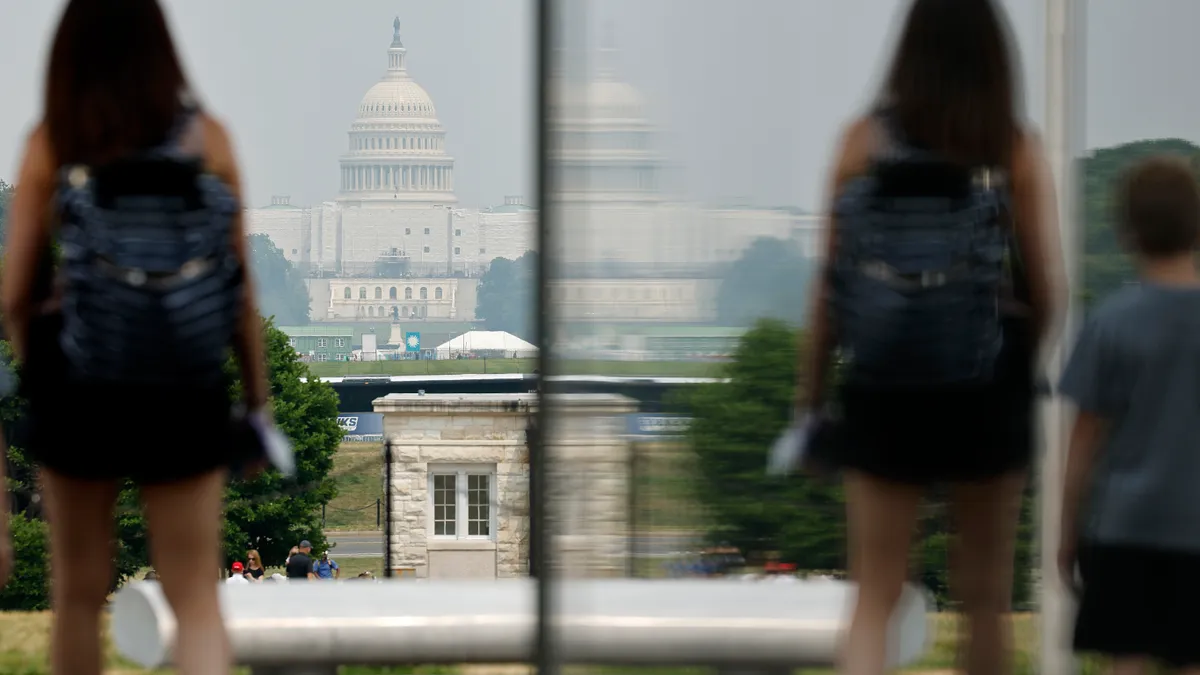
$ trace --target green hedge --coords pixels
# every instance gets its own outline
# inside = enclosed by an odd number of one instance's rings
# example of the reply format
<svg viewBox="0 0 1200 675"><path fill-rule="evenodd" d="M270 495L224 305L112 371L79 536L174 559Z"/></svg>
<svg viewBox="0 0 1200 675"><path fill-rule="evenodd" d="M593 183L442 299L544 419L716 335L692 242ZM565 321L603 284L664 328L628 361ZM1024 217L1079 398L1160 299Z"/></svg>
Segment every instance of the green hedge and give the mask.
<svg viewBox="0 0 1200 675"><path fill-rule="evenodd" d="M41 611L49 608L49 563L47 529L46 523L40 520L28 518L22 514L11 515L11 529L14 552L14 571L8 582L0 592L0 611Z"/></svg>

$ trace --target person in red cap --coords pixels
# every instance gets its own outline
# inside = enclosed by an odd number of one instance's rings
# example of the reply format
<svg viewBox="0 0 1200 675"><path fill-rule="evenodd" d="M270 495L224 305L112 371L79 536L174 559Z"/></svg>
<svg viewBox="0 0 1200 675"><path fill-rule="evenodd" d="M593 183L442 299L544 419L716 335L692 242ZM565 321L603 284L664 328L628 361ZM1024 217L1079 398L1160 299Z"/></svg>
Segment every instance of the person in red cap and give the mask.
<svg viewBox="0 0 1200 675"><path fill-rule="evenodd" d="M243 563L236 561L231 565L231 575L226 581L227 584L248 584L249 582L246 578Z"/></svg>

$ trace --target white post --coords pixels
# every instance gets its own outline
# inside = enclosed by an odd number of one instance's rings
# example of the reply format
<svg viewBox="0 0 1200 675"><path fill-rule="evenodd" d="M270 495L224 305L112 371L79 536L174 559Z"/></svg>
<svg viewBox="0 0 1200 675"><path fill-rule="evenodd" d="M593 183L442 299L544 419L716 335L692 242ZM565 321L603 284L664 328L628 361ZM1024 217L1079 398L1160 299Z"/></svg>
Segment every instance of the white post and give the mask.
<svg viewBox="0 0 1200 675"><path fill-rule="evenodd" d="M1061 338L1048 358L1049 374L1052 380L1058 376L1076 331L1078 311L1076 304L1081 289L1079 267L1082 239L1079 235L1080 183L1075 175L1076 162L1083 155L1085 62L1084 39L1086 32L1082 2L1078 0L1046 0L1045 88L1046 92L1045 146L1058 198L1058 214L1070 299L1069 313ZM1056 560L1060 537L1059 516L1062 504L1062 488L1069 428L1069 414L1062 401L1053 398L1043 406L1042 424L1045 444L1040 475L1041 648L1040 671L1043 675L1067 675L1077 671L1070 644L1073 603L1058 574Z"/></svg>

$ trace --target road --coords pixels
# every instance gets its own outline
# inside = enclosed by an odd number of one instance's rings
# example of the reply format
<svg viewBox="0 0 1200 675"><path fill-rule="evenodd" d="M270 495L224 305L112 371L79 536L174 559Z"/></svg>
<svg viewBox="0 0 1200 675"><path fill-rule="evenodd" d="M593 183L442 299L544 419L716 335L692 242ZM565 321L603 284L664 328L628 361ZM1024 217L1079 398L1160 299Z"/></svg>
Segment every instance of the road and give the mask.
<svg viewBox="0 0 1200 675"><path fill-rule="evenodd" d="M326 538L333 547L331 552L334 556L344 558L383 557L383 532L375 532L326 532ZM696 537L683 533L661 533L641 535L632 538L631 544L638 555L650 557L661 557L697 549L699 545Z"/></svg>
<svg viewBox="0 0 1200 675"><path fill-rule="evenodd" d="M380 530L375 532L326 532L326 538L332 546L331 554L337 558L383 557L383 534Z"/></svg>

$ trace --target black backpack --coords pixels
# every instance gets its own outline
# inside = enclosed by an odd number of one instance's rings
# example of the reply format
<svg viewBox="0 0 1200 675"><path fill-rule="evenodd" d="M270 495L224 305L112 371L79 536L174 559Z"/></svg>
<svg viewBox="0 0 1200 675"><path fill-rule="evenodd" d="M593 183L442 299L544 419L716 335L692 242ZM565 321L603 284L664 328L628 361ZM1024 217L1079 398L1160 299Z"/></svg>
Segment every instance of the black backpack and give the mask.
<svg viewBox="0 0 1200 675"><path fill-rule="evenodd" d="M922 387L989 382L1003 342L1000 301L1008 280L1011 236L1009 194L1004 172L991 167L964 167L907 145L885 116L878 121L887 145L869 173L849 183L834 206L838 234L836 254L831 266L834 314L839 344L848 362L847 383L877 387Z"/></svg>
<svg viewBox="0 0 1200 675"><path fill-rule="evenodd" d="M62 345L72 379L106 383L203 386L219 383L243 306L244 269L233 250L233 225L240 207L228 186L204 170L199 151L185 152L184 137L200 132L198 116L190 112L184 114L162 146L97 167L74 165L62 167L58 195L62 255L63 311Z"/></svg>

